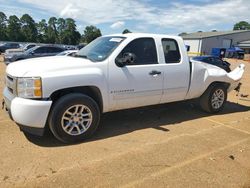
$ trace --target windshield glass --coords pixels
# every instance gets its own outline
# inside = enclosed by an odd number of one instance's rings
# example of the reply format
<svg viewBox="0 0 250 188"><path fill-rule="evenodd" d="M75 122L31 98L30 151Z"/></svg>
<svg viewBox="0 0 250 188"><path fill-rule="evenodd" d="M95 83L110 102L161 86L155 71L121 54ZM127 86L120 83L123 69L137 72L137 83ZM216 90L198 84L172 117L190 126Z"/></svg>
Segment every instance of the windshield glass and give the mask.
<svg viewBox="0 0 250 188"><path fill-rule="evenodd" d="M75 56L78 57L82 57L87 58L93 61L98 61L96 62L102 61L108 57L117 47L125 38L126 37L117 37L114 36L110 37L100 37L96 39L86 46L79 51Z"/></svg>

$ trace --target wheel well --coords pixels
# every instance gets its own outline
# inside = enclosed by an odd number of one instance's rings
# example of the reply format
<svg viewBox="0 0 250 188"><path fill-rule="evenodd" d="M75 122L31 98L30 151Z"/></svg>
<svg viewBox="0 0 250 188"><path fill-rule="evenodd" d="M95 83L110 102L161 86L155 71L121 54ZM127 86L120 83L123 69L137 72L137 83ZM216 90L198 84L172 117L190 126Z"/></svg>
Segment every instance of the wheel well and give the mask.
<svg viewBox="0 0 250 188"><path fill-rule="evenodd" d="M215 86L218 85L223 85L227 90L229 88L230 84L226 82L215 81L217 82L212 82L207 88L204 93L210 88Z"/></svg>
<svg viewBox="0 0 250 188"><path fill-rule="evenodd" d="M64 96L71 93L81 93L87 95L93 99L94 100L95 100L99 107L101 112L103 111L103 102L101 93L99 89L100 88L98 88L94 86L83 86L81 87L77 87L67 88L55 91L55 92L51 94L50 98L53 102L53 103L55 102L63 96Z"/></svg>
<svg viewBox="0 0 250 188"><path fill-rule="evenodd" d="M211 87L209 86L219 85L223 85L227 90L229 88L230 84L226 82L222 82L216 81L217 82L213 82L208 86Z"/></svg>

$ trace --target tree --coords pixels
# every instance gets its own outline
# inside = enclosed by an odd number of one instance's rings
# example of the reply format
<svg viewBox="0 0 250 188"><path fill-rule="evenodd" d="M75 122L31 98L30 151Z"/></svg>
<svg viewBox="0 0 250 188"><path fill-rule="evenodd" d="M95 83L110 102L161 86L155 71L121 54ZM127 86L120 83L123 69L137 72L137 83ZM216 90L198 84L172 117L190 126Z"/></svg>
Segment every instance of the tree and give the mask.
<svg viewBox="0 0 250 188"><path fill-rule="evenodd" d="M48 26L45 19L43 19L37 24L36 25L36 26L38 34L37 38L37 42L43 43L47 41L48 41L46 37L47 30Z"/></svg>
<svg viewBox="0 0 250 188"><path fill-rule="evenodd" d="M72 44L74 45L79 43L81 36L81 34L77 31L75 21L73 19L69 18L68 18L64 21L66 22L65 27L66 25L65 29L64 34L65 32L65 36L67 40L66 39L65 44Z"/></svg>
<svg viewBox="0 0 250 188"><path fill-rule="evenodd" d="M7 19L6 15L2 12L0 12L0 41L4 41L8 39L7 36L6 31L7 33Z"/></svg>
<svg viewBox="0 0 250 188"><path fill-rule="evenodd" d="M58 37L58 43L62 43L60 44L64 43L65 38L64 33L66 27L66 23L65 19L61 18L60 17L57 21L57 25Z"/></svg>
<svg viewBox="0 0 250 188"><path fill-rule="evenodd" d="M28 42L35 42L37 39L38 32L37 29L36 24L32 17L29 15L28 14L24 14L20 19L20 20L22 24L21 30L23 38L22 42L23 41Z"/></svg>
<svg viewBox="0 0 250 188"><path fill-rule="evenodd" d="M122 34L131 33L132 33L130 30L126 29L122 32Z"/></svg>
<svg viewBox="0 0 250 188"><path fill-rule="evenodd" d="M89 43L95 39L101 36L102 36L100 29L99 29L96 27L92 25L90 26L86 26L84 32L84 33L82 37L82 41L88 43Z"/></svg>
<svg viewBox="0 0 250 188"><path fill-rule="evenodd" d="M239 21L241 22L236 23L234 26L233 30L246 30L250 29L250 24L248 22L244 21Z"/></svg>
<svg viewBox="0 0 250 188"><path fill-rule="evenodd" d="M57 18L55 17L51 17L48 22L48 27L46 31L46 41L44 42L52 43L56 43L58 40L57 22Z"/></svg>
<svg viewBox="0 0 250 188"><path fill-rule="evenodd" d="M5 41L7 40L14 41L48 43L73 44L79 44L80 41L88 43L102 35L100 29L96 28L97 27L91 25L86 27L82 36L77 30L77 28L75 20L71 18L66 19L62 18L51 17L48 22L44 19L43 19L37 23L34 20L29 14L22 15L20 19L15 15L11 15L8 19L3 12L0 12L0 41ZM124 32L130 32L129 30Z"/></svg>
<svg viewBox="0 0 250 188"><path fill-rule="evenodd" d="M81 36L79 32L77 31L75 21L73 19L69 18L65 19L60 18L59 17L58 22L59 43L68 44L78 44L80 40Z"/></svg>
<svg viewBox="0 0 250 188"><path fill-rule="evenodd" d="M9 40L14 41L21 41L22 39L21 27L21 23L18 17L14 15L10 16L9 15L7 30L6 29L7 33L6 31Z"/></svg>

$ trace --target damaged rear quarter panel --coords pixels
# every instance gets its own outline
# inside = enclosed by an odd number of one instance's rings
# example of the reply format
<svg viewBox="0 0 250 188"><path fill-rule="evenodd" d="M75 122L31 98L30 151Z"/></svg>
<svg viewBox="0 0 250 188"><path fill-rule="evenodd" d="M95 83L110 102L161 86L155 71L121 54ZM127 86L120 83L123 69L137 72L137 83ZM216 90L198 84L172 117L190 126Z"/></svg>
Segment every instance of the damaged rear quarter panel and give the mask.
<svg viewBox="0 0 250 188"><path fill-rule="evenodd" d="M186 99L197 98L201 96L208 87L208 86L214 82L222 82L227 83L230 85L228 89L228 92L236 88L239 83L240 79L241 79L244 72L245 65L243 64L239 65L239 66L229 73L228 73L224 70L216 66L215 66L201 62L192 60L191 62L192 64L192 68L191 83L189 91L187 95Z"/></svg>

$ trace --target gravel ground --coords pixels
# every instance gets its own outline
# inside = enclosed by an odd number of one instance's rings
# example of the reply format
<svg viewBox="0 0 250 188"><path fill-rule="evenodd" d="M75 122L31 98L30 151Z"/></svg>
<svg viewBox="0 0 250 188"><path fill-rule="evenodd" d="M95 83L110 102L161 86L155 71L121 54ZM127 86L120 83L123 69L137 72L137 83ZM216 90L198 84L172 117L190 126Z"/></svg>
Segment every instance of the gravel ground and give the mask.
<svg viewBox="0 0 250 188"><path fill-rule="evenodd" d="M243 85L240 95L236 96L236 92L231 92L226 105L224 111L216 115L210 115L201 111L190 102L181 102L123 111L115 112L103 115L100 128L92 139L77 145L63 145L50 135L41 138L23 134L18 128L8 117L4 111L0 110L0 187L144 187L204 187L250 187L250 96L246 97L250 92L250 63L245 62L246 66L246 72L242 81ZM3 77L6 66L0 62L0 90L3 91ZM230 60L234 68L239 62Z"/></svg>

